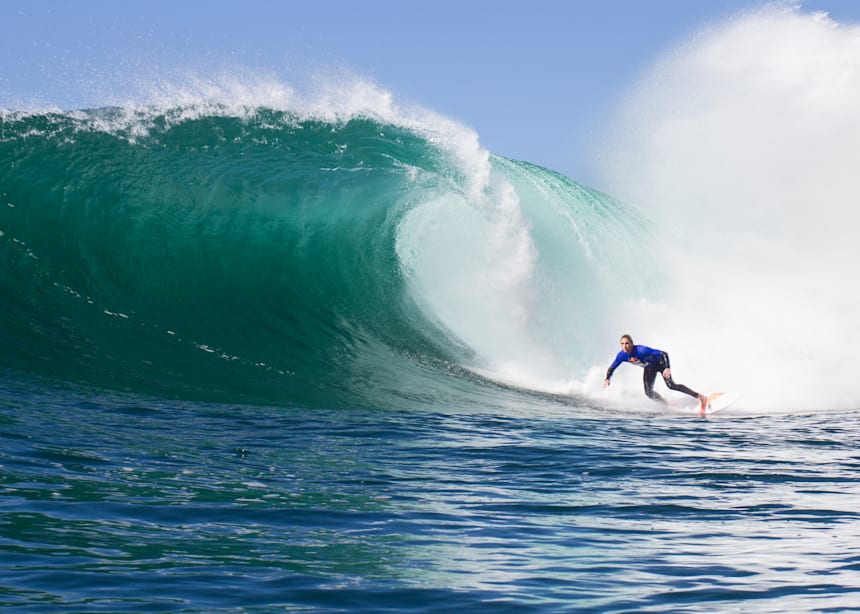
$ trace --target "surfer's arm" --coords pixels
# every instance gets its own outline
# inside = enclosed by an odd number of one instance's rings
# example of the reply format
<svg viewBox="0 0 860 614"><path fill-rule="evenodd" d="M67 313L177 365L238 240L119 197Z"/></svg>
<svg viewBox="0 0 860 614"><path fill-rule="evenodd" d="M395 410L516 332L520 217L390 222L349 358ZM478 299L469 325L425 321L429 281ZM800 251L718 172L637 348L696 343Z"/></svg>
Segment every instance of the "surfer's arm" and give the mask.
<svg viewBox="0 0 860 614"><path fill-rule="evenodd" d="M640 351L640 358L647 366L652 367L659 368L664 377L667 378L671 376L670 368L669 355L665 351L645 346L636 346Z"/></svg>
<svg viewBox="0 0 860 614"><path fill-rule="evenodd" d="M659 351L661 355L661 362L664 367L662 374L664 378L669 379L671 378L670 364L669 360L669 356L667 352L663 351Z"/></svg>
<svg viewBox="0 0 860 614"><path fill-rule="evenodd" d="M609 386L611 377L615 370L625 359L626 355L624 352L620 352L616 357L612 364L608 367L604 383L604 387Z"/></svg>

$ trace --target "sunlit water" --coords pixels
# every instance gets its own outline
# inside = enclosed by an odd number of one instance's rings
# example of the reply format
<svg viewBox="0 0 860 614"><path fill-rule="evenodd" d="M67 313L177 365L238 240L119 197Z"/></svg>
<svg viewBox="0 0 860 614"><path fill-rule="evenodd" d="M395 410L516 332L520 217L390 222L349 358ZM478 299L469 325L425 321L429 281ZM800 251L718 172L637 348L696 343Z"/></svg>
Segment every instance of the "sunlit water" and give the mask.
<svg viewBox="0 0 860 614"><path fill-rule="evenodd" d="M177 403L122 396L107 398L70 390L38 391L19 386L4 389L0 436L0 551L0 606L14 612L108 611L125 612L348 611L449 611L459 607L482 611L705 612L851 611L860 600L860 461L857 413L817 413L759 416L726 410L710 419L658 412L644 400L641 412L616 413L547 401L543 412L475 408L471 411L341 411Z"/></svg>

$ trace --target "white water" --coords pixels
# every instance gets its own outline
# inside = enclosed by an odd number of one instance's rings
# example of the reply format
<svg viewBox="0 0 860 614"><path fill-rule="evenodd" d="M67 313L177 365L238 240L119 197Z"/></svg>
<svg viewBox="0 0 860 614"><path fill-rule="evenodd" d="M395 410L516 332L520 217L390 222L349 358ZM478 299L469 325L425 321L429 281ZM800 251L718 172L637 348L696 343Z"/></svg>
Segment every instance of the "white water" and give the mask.
<svg viewBox="0 0 860 614"><path fill-rule="evenodd" d="M451 342L466 345L475 354L468 366L487 370L496 378L515 383L523 383L554 364L553 356L533 338L530 332L531 284L537 253L529 232L530 228L521 215L518 197L507 180L496 175L483 196L440 191L409 212L401 222L398 234L398 255L410 281L413 297L432 321L451 336Z"/></svg>
<svg viewBox="0 0 860 614"><path fill-rule="evenodd" d="M738 18L696 35L667 55L638 83L620 118L617 134L605 157L609 190L642 208L666 233L640 249L657 254L666 286L660 296L647 296L630 308L617 333L631 332L637 341L670 351L676 380L707 390L728 389L743 393L745 407L778 410L853 408L860 405L860 380L854 370L855 325L860 311L858 217L857 207L860 130L860 27L836 23L825 15L773 8Z"/></svg>

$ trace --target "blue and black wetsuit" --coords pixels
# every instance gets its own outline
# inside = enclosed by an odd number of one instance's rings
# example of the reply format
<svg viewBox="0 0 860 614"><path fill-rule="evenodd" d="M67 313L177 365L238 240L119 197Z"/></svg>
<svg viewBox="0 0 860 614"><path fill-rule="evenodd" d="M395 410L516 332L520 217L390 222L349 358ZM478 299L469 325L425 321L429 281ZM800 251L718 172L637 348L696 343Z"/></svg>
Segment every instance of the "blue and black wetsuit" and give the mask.
<svg viewBox="0 0 860 614"><path fill-rule="evenodd" d="M665 402L663 398L652 389L658 373L662 374L665 369L670 368L669 356L666 352L641 345L633 345L633 352L629 354L623 350L618 353L615 359L608 369L606 375L606 380L610 379L616 368L624 361L644 368L643 382L646 396L656 401ZM698 400L700 394L683 385L675 383L671 377L667 378L664 375L664 380L668 388L690 395Z"/></svg>

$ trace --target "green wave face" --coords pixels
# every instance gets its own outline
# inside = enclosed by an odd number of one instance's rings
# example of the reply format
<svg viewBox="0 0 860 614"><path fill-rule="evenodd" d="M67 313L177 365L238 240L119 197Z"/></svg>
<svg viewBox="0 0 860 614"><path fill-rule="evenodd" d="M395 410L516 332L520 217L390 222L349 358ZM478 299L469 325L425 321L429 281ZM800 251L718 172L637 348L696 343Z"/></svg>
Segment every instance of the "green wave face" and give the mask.
<svg viewBox="0 0 860 614"><path fill-rule="evenodd" d="M2 364L12 369L88 385L183 398L330 407L368 405L389 406L415 402L430 393L458 399L464 389L485 390L488 384L473 372L495 365L492 345L471 338L469 320L500 307L499 281L482 296L445 296L445 280L434 279L433 271L466 271L460 281L473 286L511 265L510 241L498 229L516 234L530 251L514 290L534 311L527 342L536 346L557 338L558 318L573 304L581 324L563 340L572 343L565 368L580 365L588 354L588 334L608 295L600 280L610 258L595 264L599 249L575 234L591 226L597 236L618 226L623 206L538 167L493 157L485 163L495 179L475 188L474 170L437 142L416 130L358 116L335 122L260 108L241 115L176 108L130 112L114 108L69 113L7 114L0 119L0 268ZM512 217L496 206L500 181L513 193L518 215ZM489 229L475 240L465 231L474 217ZM571 270L581 278L576 293L558 291L570 281ZM490 243L498 249L495 263L480 262ZM508 339L504 354L521 341Z"/></svg>

